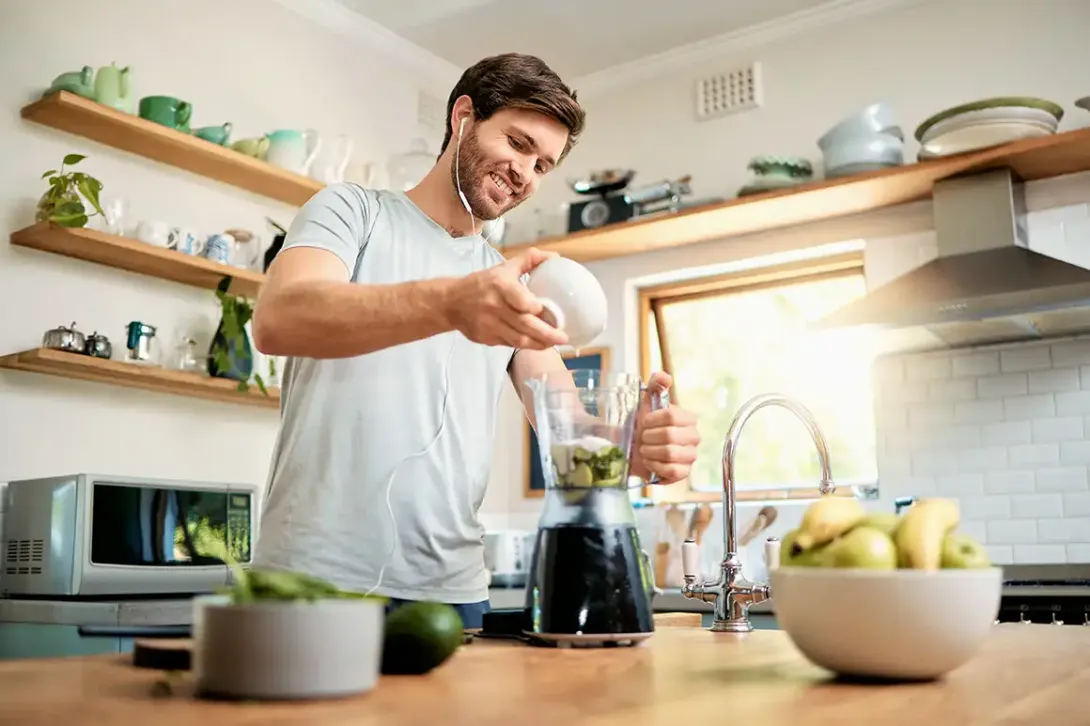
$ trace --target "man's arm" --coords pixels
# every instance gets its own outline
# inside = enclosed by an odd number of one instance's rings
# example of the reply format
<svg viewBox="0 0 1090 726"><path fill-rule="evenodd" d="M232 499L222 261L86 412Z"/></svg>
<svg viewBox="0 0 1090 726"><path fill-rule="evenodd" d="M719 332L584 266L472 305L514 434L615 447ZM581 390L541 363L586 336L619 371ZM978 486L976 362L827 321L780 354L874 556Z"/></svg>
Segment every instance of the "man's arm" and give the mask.
<svg viewBox="0 0 1090 726"><path fill-rule="evenodd" d="M523 349L516 351L509 367L509 376L521 401L527 418L536 433L537 425L534 409L533 393L525 384L528 379L550 375L550 386L570 384L573 390L575 386L574 380L561 355L554 347L541 350Z"/></svg>
<svg viewBox="0 0 1090 726"><path fill-rule="evenodd" d="M252 326L255 346L265 354L327 358L352 357L439 334L451 330L446 301L457 279L443 278L396 284L368 285L350 282L370 220L366 204L360 191L347 185L332 185L319 192L301 208L288 231L283 248L270 267L255 308Z"/></svg>

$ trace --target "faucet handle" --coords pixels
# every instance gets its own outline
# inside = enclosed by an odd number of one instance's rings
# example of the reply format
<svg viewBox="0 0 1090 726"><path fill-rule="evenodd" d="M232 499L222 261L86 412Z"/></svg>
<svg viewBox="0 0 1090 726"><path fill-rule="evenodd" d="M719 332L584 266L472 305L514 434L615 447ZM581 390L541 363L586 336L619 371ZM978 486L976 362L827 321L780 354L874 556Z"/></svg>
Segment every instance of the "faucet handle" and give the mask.
<svg viewBox="0 0 1090 726"><path fill-rule="evenodd" d="M769 537L765 543L765 552L766 566L769 571L775 569L779 566L780 558L781 544L780 540L774 537Z"/></svg>
<svg viewBox="0 0 1090 726"><path fill-rule="evenodd" d="M692 540L686 540L681 547L683 576L687 581L691 579L694 580L700 575L700 557L698 545Z"/></svg>

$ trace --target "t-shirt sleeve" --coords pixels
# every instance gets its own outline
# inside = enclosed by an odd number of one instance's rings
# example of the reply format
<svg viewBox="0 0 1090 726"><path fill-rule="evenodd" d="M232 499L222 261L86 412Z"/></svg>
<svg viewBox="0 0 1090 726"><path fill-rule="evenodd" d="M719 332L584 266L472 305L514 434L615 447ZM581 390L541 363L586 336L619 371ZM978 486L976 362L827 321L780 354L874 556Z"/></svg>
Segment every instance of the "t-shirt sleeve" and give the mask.
<svg viewBox="0 0 1090 726"><path fill-rule="evenodd" d="M305 203L293 220L287 231L282 250L297 247L309 247L327 250L337 255L344 264L349 274L353 274L361 248L366 237L369 215L368 202L361 187L348 183L339 183L326 186Z"/></svg>

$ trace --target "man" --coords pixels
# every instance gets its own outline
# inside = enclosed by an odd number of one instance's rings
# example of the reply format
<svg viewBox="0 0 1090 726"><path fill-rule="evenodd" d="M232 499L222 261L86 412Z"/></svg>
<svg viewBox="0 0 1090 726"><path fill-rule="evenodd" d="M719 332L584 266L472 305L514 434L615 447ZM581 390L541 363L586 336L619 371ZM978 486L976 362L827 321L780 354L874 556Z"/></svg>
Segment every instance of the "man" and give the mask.
<svg viewBox="0 0 1090 726"><path fill-rule="evenodd" d="M576 143L585 117L574 95L539 58L508 53L483 60L466 71L449 96L446 135L436 165L419 184L405 193L367 190L352 184L333 184L315 195L295 218L263 288L252 321L257 349L289 357L284 374L281 430L274 451L255 559L257 566L304 571L330 580L343 588L386 595L394 603L429 599L455 605L466 627L479 627L488 606L482 530L477 517L489 475L498 403L505 377L520 390L528 377L566 369L557 350L568 338L538 317L542 307L519 279L550 256L533 249L507 262L482 236L481 227L527 200ZM642 416L634 474L647 477L653 471L666 483L687 477L699 439L691 415L675 407ZM668 389L670 377L658 373L650 384Z"/></svg>

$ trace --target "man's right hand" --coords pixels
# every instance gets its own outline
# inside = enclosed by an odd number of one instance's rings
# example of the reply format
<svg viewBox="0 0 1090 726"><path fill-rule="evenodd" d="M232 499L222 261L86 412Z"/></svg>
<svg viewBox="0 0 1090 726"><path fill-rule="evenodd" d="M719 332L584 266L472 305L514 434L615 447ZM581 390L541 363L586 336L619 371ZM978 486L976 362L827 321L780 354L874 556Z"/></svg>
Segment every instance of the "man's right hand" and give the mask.
<svg viewBox="0 0 1090 726"><path fill-rule="evenodd" d="M485 345L502 345L522 349L540 350L568 343L566 334L541 320L542 305L519 279L556 254L530 248L526 252L503 263L463 278L454 285L446 302L447 314L453 327L470 340Z"/></svg>

